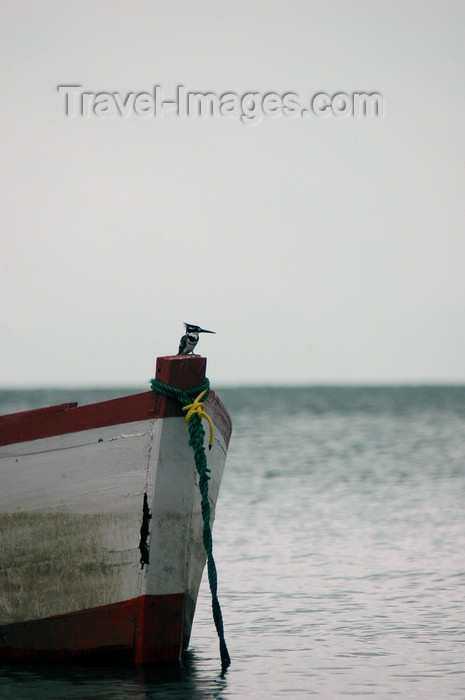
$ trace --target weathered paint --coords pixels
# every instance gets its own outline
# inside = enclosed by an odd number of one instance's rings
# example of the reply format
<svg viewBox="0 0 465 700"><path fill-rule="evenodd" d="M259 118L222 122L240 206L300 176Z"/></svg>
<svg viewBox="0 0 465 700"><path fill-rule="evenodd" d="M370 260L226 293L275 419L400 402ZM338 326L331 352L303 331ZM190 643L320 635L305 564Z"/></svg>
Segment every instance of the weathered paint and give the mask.
<svg viewBox="0 0 465 700"><path fill-rule="evenodd" d="M5 440L0 455L0 657L58 652L58 637L60 654L78 653L81 638L83 652L92 648L92 633L86 630L87 620L107 620L107 647L125 648L129 639L136 661L172 656L188 643L197 596L205 560L202 539L202 520L197 475L184 417L179 417L179 408L157 396L155 414L174 416L153 418L102 425L102 407L96 403L97 427L62 433L63 421L54 427L50 410L42 417L35 415L34 435L41 423L48 436L22 442ZM207 460L211 471L210 494L213 519L231 429L229 416L214 393L205 404L215 424L215 441ZM161 358L161 381L171 376L172 385L182 387L182 372L190 365L188 357L173 367L170 358ZM169 601L177 601L175 620L182 619L177 632ZM195 387L203 380L194 372L189 380ZM67 646L65 630L72 627L74 631ZM15 437L24 430L15 418ZM173 632L176 642L163 631L167 625ZM31 636L37 640L33 650L26 638ZM96 639L95 649L106 646Z"/></svg>
<svg viewBox="0 0 465 700"><path fill-rule="evenodd" d="M27 513L20 512L0 515L0 554L1 564L0 587L0 620L2 625L27 620L32 620L103 605L136 596L138 592L132 572L139 568L139 554L138 543L128 541L136 535L141 520L135 516L131 519L130 514L81 515L58 512L45 512ZM126 547L123 541L124 536L127 541Z"/></svg>

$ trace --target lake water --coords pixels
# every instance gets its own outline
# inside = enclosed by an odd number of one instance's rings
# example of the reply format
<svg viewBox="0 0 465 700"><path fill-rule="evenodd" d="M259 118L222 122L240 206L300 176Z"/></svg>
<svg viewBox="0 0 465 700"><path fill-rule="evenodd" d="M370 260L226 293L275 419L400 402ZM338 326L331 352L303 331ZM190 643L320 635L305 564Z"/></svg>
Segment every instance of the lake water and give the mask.
<svg viewBox="0 0 465 700"><path fill-rule="evenodd" d="M219 499L213 537L225 634L233 664L222 676L206 575L202 583L189 651L179 665L150 669L114 666L94 668L76 665L0 666L0 698L110 698L114 700L134 698L200 699L393 697L408 698L465 698L465 387L398 387L358 388L317 387L313 388L254 388L217 390L233 417L234 429ZM117 391L2 392L0 413L77 399L80 404L122 394Z"/></svg>

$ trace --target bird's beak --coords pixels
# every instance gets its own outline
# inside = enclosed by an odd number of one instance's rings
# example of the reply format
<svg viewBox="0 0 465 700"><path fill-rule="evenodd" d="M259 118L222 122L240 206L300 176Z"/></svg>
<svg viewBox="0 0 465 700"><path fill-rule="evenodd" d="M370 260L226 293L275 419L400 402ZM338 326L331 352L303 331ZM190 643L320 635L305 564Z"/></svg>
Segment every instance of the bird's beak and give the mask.
<svg viewBox="0 0 465 700"><path fill-rule="evenodd" d="M216 332L212 331L203 329L199 329L199 332L204 333L216 334L214 333Z"/></svg>

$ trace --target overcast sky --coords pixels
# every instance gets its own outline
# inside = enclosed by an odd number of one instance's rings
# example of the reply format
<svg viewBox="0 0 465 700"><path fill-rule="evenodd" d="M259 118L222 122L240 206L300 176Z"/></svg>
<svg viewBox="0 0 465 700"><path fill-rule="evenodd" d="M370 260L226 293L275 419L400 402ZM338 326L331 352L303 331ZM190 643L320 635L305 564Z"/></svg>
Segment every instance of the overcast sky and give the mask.
<svg viewBox="0 0 465 700"><path fill-rule="evenodd" d="M465 4L461 1L212 1L2 0L2 140L1 325L0 386L145 384L154 373L155 357L175 353L186 320L217 332L201 338L198 350L208 357L208 377L216 384L465 382L465 238L464 225L465 143ZM155 84L163 100L174 101L178 90L236 96L252 93L259 107L270 92L278 96L276 112L242 119L234 110L214 117L178 116L174 107L150 114ZM319 102L303 117L278 111L280 98L291 93L307 108L316 94L348 96L318 114ZM382 113L356 117L349 113L353 93L377 93ZM66 84L88 93L85 113L66 114ZM115 95L127 105L126 117L111 111L108 95ZM129 100L147 92L134 110Z"/></svg>

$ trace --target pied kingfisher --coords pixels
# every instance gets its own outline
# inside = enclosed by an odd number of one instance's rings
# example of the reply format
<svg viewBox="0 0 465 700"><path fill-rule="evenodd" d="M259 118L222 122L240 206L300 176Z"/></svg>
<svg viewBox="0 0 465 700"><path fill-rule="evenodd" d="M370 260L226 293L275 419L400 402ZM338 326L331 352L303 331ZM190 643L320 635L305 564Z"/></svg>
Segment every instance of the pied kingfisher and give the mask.
<svg viewBox="0 0 465 700"><path fill-rule="evenodd" d="M198 342L199 338L199 333L214 333L216 332L203 329L196 325L190 324L184 322L186 330L186 334L182 336L179 346L178 354L188 354L192 353L196 346Z"/></svg>

